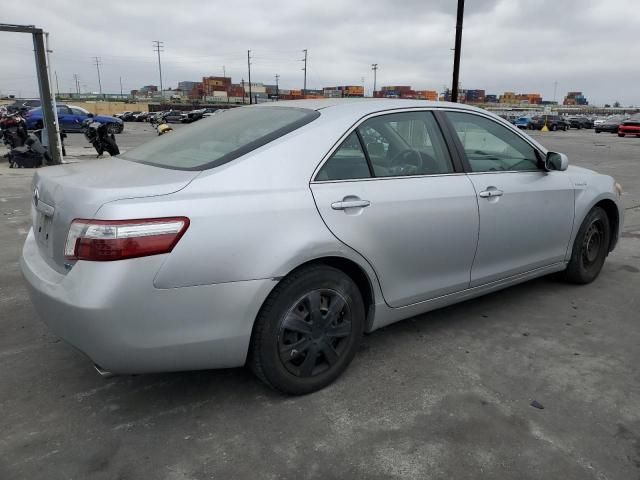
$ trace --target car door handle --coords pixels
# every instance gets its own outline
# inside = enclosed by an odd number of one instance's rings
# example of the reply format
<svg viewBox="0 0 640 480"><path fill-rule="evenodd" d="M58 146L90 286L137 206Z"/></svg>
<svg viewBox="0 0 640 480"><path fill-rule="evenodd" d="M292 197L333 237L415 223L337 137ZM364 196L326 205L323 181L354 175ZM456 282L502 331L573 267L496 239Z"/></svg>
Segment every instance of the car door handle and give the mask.
<svg viewBox="0 0 640 480"><path fill-rule="evenodd" d="M362 208L370 206L370 201L366 200L349 200L345 201L341 201L335 202L331 204L331 208L335 210L344 210L348 208Z"/></svg>
<svg viewBox="0 0 640 480"><path fill-rule="evenodd" d="M488 187L487 190L486 190L479 192L478 196L482 198L487 198L498 197L502 196L504 192L494 187Z"/></svg>

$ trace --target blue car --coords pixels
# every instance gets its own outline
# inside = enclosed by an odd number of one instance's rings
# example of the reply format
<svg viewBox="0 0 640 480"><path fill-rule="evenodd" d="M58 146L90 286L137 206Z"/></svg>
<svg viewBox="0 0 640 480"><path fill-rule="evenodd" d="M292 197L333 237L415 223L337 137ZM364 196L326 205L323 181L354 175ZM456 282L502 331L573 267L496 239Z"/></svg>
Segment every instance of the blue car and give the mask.
<svg viewBox="0 0 640 480"><path fill-rule="evenodd" d="M67 132L80 132L82 129L82 122L88 118L93 118L94 120L107 125L109 133L122 133L125 124L118 118L107 116L95 116L86 110L80 107L63 105L58 104L57 107L57 113L59 124L61 129ZM36 108L27 112L25 116L27 128L30 130L42 128L43 116L41 108Z"/></svg>
<svg viewBox="0 0 640 480"><path fill-rule="evenodd" d="M532 129L533 127L532 122L530 117L519 117L514 123L514 125L521 129Z"/></svg>

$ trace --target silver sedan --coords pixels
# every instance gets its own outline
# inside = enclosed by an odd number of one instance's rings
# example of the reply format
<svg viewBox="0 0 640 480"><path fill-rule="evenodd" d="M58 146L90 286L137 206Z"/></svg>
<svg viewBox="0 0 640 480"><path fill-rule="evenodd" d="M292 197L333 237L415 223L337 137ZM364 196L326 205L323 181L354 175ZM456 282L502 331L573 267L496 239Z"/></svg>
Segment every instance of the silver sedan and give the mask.
<svg viewBox="0 0 640 480"><path fill-rule="evenodd" d="M250 366L260 379L280 391L298 395L318 390L336 379L353 359L362 335L396 321L558 271L576 284L594 281L620 235L623 222L619 185L610 177L567 164L567 156L546 149L508 123L486 111L457 104L399 100L350 100L282 102L234 109L152 141L115 158L39 169L33 180L32 226L24 246L21 264L36 310L53 331L88 356L102 373L136 373Z"/></svg>

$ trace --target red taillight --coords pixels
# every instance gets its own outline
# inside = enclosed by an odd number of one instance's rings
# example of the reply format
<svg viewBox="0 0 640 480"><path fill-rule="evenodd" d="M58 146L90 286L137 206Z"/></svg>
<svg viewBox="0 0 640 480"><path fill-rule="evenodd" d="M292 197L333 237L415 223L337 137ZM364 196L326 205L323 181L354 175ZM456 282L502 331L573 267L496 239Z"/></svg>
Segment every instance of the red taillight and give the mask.
<svg viewBox="0 0 640 480"><path fill-rule="evenodd" d="M70 226L65 246L65 258L93 261L110 261L168 253L172 250L189 226L189 219L185 217L162 218L127 220L97 220L75 219Z"/></svg>

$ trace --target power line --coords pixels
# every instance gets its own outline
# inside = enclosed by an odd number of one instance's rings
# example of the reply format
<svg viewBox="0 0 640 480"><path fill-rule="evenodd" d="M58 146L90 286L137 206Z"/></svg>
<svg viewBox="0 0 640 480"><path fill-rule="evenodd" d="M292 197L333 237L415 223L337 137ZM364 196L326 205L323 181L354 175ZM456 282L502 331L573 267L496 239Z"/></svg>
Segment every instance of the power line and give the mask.
<svg viewBox="0 0 640 480"><path fill-rule="evenodd" d="M97 71L99 87L99 92L101 96L102 94L101 78L100 71L100 66L102 63L99 56L98 58L97 55L94 59Z"/></svg>
<svg viewBox="0 0 640 480"><path fill-rule="evenodd" d="M163 41L155 40L154 39L153 44L154 48L157 53L159 72L160 86L160 90L162 96L163 86L162 77L161 58L160 54L163 49Z"/></svg>

